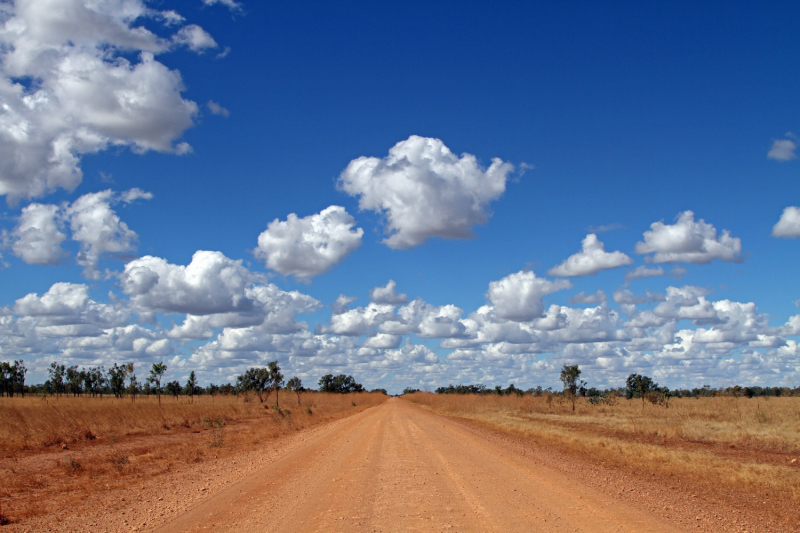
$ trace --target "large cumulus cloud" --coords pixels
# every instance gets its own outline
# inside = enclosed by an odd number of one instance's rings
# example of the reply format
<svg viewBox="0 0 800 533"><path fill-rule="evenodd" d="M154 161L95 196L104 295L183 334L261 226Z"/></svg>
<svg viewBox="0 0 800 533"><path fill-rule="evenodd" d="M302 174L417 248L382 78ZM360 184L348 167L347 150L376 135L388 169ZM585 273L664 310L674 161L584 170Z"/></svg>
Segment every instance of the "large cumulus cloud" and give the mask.
<svg viewBox="0 0 800 533"><path fill-rule="evenodd" d="M0 193L10 201L41 196L57 189L73 190L83 179L79 161L83 155L100 151L112 146L128 146L138 153L152 150L181 154L191 150L186 143L175 144L184 131L193 125L199 106L182 97L183 86L180 74L156 60L155 56L178 47L186 47L199 52L218 46L212 37L196 25L184 25L184 18L174 12L150 9L143 0L90 1L86 0L18 0L2 4L0 11ZM172 37L161 37L144 26L147 22L170 28L178 27Z"/></svg>
<svg viewBox="0 0 800 533"><path fill-rule="evenodd" d="M306 280L325 272L341 261L361 245L363 230L359 228L353 228L355 221L342 206L330 206L319 213L301 218L293 213L288 216L286 221L274 220L270 222L267 229L258 236L258 246L255 251L256 256L264 260L267 267L284 275L291 275L300 280Z"/></svg>
<svg viewBox="0 0 800 533"><path fill-rule="evenodd" d="M686 211L679 214L675 224L671 225L664 224L662 220L651 224L651 230L644 232L644 241L637 243L635 249L638 254L654 254L645 259L655 263L674 263L678 262L704 264L716 259L728 262L736 262L741 261L741 240L731 236L729 230L724 230L719 236L715 227L703 220L695 221L693 211Z"/></svg>
<svg viewBox="0 0 800 533"><path fill-rule="evenodd" d="M486 294L487 298L494 306L497 316L503 319L515 321L528 321L541 316L544 309L543 296L572 286L570 282L565 280L552 281L541 278L537 278L533 271L521 271L505 277L498 281L494 281L489 284L489 289Z"/></svg>
<svg viewBox="0 0 800 533"><path fill-rule="evenodd" d="M385 158L361 157L352 161L340 175L338 185L346 193L359 198L359 209L375 211L385 216L389 235L383 242L391 248L405 249L422 244L429 238L462 239L471 237L473 225L485 222L489 217L488 205L505 191L507 176L515 167L495 157L488 168L481 167L474 155L464 154L458 158L440 139L412 136L392 147Z"/></svg>

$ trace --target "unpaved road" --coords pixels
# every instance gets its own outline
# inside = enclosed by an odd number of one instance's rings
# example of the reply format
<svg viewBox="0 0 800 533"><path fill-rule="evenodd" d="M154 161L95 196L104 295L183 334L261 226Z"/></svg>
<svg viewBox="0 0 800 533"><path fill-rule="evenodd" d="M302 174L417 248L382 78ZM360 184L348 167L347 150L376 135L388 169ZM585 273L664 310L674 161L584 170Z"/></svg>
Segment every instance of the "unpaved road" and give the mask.
<svg viewBox="0 0 800 533"><path fill-rule="evenodd" d="M442 531L632 532L723 531L781 531L756 517L739 515L735 509L713 508L694 499L695 495L675 493L664 486L611 477L615 473L598 466L577 471L575 463L562 458L562 465L510 445L501 438L394 398L384 404L334 424L240 480L208 496L154 530L161 532L207 531L268 532L387 532Z"/></svg>

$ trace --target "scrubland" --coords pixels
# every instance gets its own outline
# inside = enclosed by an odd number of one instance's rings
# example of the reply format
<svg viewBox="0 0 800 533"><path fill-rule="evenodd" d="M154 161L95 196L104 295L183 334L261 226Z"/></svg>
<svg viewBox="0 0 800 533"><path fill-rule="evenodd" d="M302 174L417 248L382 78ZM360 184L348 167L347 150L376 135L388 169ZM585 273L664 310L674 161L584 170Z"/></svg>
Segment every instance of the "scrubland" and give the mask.
<svg viewBox="0 0 800 533"><path fill-rule="evenodd" d="M302 429L347 416L383 402L389 397L378 393L332 394L310 392L301 395L301 405L294 394L280 394L280 409L275 408L275 394L262 404L256 396L196 396L192 402L186 397L175 398L162 396L160 406L156 397L140 397L133 403L129 398L51 397L0 398L0 475L5 480L0 492L0 523L14 521L49 512L55 507L77 501L91 492L128 486L140 480L179 470L191 464L218 459L268 446L272 439Z"/></svg>
<svg viewBox="0 0 800 533"><path fill-rule="evenodd" d="M793 507L800 502L800 397L757 398L720 397L672 399L667 407L634 400L616 399L604 404L590 404L580 399L573 414L571 403L558 396L436 395L427 392L402 396L407 400L439 413L468 419L495 430L586 457L609 466L624 468L637 474L678 480L685 479L713 491L743 491L778 500Z"/></svg>

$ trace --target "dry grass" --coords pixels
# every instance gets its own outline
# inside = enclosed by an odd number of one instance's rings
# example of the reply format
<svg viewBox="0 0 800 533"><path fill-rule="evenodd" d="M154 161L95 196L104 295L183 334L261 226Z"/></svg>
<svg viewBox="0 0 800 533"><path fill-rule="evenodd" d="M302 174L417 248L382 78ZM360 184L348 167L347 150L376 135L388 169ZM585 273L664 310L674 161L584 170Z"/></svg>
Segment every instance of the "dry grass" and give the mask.
<svg viewBox="0 0 800 533"><path fill-rule="evenodd" d="M92 492L128 486L132 483L182 469L191 464L225 458L257 449L277 437L325 422L348 416L385 401L388 397L381 394L337 394L305 393L299 406L295 395L281 395L281 410L276 410L274 394L266 403L259 403L258 398L200 396L190 403L187 398L162 397L161 407L155 398L139 398L135 403L127 399L61 397L45 401L38 398L0 398L0 476L6 481L0 491L0 510L14 522L53 511L60 507L78 505Z"/></svg>
<svg viewBox="0 0 800 533"><path fill-rule="evenodd" d="M212 421L232 422L271 416L276 397L272 395L266 403L260 403L257 398L240 396L197 396L191 404L188 398L181 397L177 400L163 395L159 405L156 397L140 397L133 403L129 399L52 397L0 398L0 452L34 451L46 447L68 445L91 440L160 434L173 429L202 427ZM361 394L348 396L314 393L307 393L302 396L302 405L298 406L296 396L282 395L281 407L289 412L294 421L303 424L307 421L306 406L318 415L312 419L316 421L344 412L351 413L353 397L359 397L357 403L376 404L382 395Z"/></svg>
<svg viewBox="0 0 800 533"><path fill-rule="evenodd" d="M592 405L580 400L573 415L570 403L557 397L452 395L417 393L403 398L440 413L470 419L486 426L587 457L610 466L624 467L642 474L685 479L712 486L717 490L741 490L754 492L792 504L800 502L800 462L790 462L800 457L800 398L738 398L726 397L691 399L673 399L667 408L621 399L612 405Z"/></svg>

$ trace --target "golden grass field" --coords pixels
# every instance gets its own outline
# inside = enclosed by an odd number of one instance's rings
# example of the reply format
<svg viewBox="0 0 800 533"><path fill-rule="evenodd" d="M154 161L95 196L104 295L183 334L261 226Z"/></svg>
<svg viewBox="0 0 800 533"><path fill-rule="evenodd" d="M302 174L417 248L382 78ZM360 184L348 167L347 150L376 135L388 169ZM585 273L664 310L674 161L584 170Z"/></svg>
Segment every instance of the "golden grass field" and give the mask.
<svg viewBox="0 0 800 533"><path fill-rule="evenodd" d="M94 491L125 486L136 480L149 478L181 469L189 465L251 451L267 445L274 438L329 421L348 416L385 401L388 397L379 393L333 394L309 392L302 395L300 405L293 393L280 393L280 411L276 409L274 393L263 404L254 396L196 396L193 402L181 395L178 400L162 395L160 407L156 397L140 397L133 403L129 398L51 397L0 398L0 475L6 480L0 490L0 522L6 517L15 520L51 512L53 507L82 497Z"/></svg>
<svg viewBox="0 0 800 533"><path fill-rule="evenodd" d="M671 399L668 408L634 400L617 399L614 404L592 405L580 399L573 414L571 403L558 396L437 395L429 393L415 393L402 398L439 413L468 419L490 428L587 457L610 466L623 467L639 474L690 480L720 490L755 492L794 505L800 502L800 397L751 398L721 397Z"/></svg>
<svg viewBox="0 0 800 533"><path fill-rule="evenodd" d="M120 438L163 433L175 428L202 428L216 421L228 422L275 416L275 394L262 404L255 396L196 396L190 404L190 398L162 396L160 407L155 396L140 396L134 403L129 399L74 397L63 395L59 398L53 397L0 398L0 452L29 450L102 438ZM295 427L306 427L310 421L317 422L338 414L351 411L354 398L358 398L358 403L375 404L381 395L360 394L356 395L323 394L314 392L302 394L299 406L295 394L283 392L280 397L281 409L288 411L289 423ZM306 408L311 408L313 415L307 413Z"/></svg>

